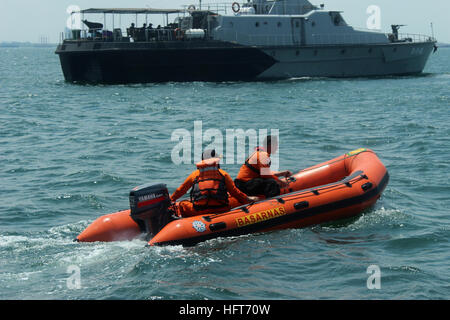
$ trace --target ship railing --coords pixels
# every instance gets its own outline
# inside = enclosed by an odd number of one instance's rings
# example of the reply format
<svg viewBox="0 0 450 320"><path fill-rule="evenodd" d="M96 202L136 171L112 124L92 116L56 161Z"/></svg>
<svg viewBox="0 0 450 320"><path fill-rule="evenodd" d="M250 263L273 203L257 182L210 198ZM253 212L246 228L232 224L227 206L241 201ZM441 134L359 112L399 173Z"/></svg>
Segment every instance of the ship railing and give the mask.
<svg viewBox="0 0 450 320"><path fill-rule="evenodd" d="M420 34L398 33L398 41L405 42L435 42L436 40L434 37L426 35ZM393 34L388 34L388 36L391 35Z"/></svg>
<svg viewBox="0 0 450 320"><path fill-rule="evenodd" d="M60 43L62 43L66 40L73 41L85 41L108 42L133 42L166 41L171 41L176 40L173 28L149 29L137 28L132 31L128 28L125 33L121 28L117 28L112 31L99 29L94 32L86 30L70 30L67 32L62 32L60 35Z"/></svg>
<svg viewBox="0 0 450 320"><path fill-rule="evenodd" d="M189 12L197 10L205 10L220 14L225 14L223 15L232 14L247 14L249 13L243 9L252 7L252 5L248 3L244 2L234 1L229 2L207 3L203 3L187 5L183 5L182 8L186 11L184 12ZM265 8L268 10L271 6Z"/></svg>
<svg viewBox="0 0 450 320"><path fill-rule="evenodd" d="M325 45L348 44L368 44L385 43L388 41L393 43L408 42L414 43L425 42L432 42L436 40L434 38L426 35L416 34L399 34L396 37L393 33L370 32L364 32L358 33L327 34L312 34L309 44L316 45Z"/></svg>
<svg viewBox="0 0 450 320"><path fill-rule="evenodd" d="M317 10L322 8L314 5L294 4L290 4L283 0L283 5L278 8L277 12L273 11L275 10L276 1L269 2L262 6L257 9L259 11L247 10L253 8L253 4L245 1L228 1L230 2L208 3L203 3L187 5L182 6L186 12L194 10L206 10L220 14L236 14L234 15L246 14L303 14L308 12L312 10Z"/></svg>
<svg viewBox="0 0 450 320"><path fill-rule="evenodd" d="M394 33L384 33L375 29L368 29L356 27L352 27L355 31L364 32L368 33L369 32L373 34L383 34L389 38L387 39L392 39L398 42L434 42L437 40L432 36L422 34L402 33L398 33L397 38Z"/></svg>
<svg viewBox="0 0 450 320"><path fill-rule="evenodd" d="M385 36L392 42L435 42L436 40L435 38L428 35L420 34L402 33L398 33L397 37L397 39L393 33L383 33L382 31L375 29L370 29L357 27L353 27L354 30L358 32L362 33L366 35L371 34L369 35L380 34Z"/></svg>
<svg viewBox="0 0 450 320"><path fill-rule="evenodd" d="M232 13L232 2L227 3L223 2L225 3L202 3L198 4L184 5L182 6L185 11L188 12L196 10L206 10L217 13L221 14L225 14ZM239 5L242 7L242 4Z"/></svg>

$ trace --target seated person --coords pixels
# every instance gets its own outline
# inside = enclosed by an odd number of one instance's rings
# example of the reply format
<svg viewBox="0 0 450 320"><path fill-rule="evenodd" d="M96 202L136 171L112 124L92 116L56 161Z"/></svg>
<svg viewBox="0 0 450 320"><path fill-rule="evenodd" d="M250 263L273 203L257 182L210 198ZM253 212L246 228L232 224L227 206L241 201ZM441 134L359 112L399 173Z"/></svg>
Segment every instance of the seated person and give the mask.
<svg viewBox="0 0 450 320"><path fill-rule="evenodd" d="M245 162L241 167L237 177L235 180L235 184L240 190L248 195L253 196L263 195L267 198L278 196L281 192L281 188L286 187L286 183L279 179L280 176L289 176L293 174L289 171L277 172L272 172L270 169L271 162L270 155L276 152L278 147L278 141L276 136L269 136L266 137L264 144L267 148L257 147L255 151Z"/></svg>
<svg viewBox="0 0 450 320"><path fill-rule="evenodd" d="M202 214L227 212L234 207L259 200L259 197L250 197L240 191L235 186L232 179L228 173L221 169L219 164L220 158L215 154L215 150L206 150L202 155L202 161L197 164L197 168L171 196L171 201L174 202L182 196L191 188L190 195L190 201L181 201L178 205L179 212L182 217L196 216ZM230 200L229 194L235 198Z"/></svg>

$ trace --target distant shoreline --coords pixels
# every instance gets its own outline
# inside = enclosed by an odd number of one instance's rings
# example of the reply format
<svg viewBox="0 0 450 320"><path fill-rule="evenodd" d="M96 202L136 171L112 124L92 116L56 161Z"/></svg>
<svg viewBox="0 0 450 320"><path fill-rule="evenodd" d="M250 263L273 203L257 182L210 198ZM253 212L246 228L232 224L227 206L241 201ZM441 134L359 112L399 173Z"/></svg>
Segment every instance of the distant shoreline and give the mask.
<svg viewBox="0 0 450 320"><path fill-rule="evenodd" d="M55 43L46 43L40 44L42 43L21 42L0 42L0 48L8 48L27 47L55 47L58 45Z"/></svg>

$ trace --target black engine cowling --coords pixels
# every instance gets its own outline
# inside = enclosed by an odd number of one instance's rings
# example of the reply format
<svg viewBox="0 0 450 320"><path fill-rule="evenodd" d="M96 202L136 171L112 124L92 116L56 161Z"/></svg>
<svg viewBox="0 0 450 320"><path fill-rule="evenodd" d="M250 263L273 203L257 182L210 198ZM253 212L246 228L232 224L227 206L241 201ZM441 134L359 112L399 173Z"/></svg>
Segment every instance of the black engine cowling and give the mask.
<svg viewBox="0 0 450 320"><path fill-rule="evenodd" d="M148 184L136 187L130 192L129 198L131 213L131 217L137 222L143 232L150 233L155 235L169 222L170 216L168 209L171 203L167 187L165 184L159 184L153 185Z"/></svg>

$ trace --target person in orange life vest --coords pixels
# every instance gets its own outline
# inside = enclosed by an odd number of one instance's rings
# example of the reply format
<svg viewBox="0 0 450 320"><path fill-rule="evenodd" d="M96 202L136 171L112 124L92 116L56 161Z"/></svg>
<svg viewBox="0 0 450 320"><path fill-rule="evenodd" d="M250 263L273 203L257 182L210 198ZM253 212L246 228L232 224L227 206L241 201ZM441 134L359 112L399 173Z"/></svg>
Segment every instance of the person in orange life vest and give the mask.
<svg viewBox="0 0 450 320"><path fill-rule="evenodd" d="M266 137L263 145L267 147L257 147L254 152L245 162L241 167L237 177L235 180L235 185L243 192L250 196L263 195L267 198L278 196L281 192L281 188L286 187L287 183L279 179L280 175L287 177L293 174L289 171L273 172L270 169L271 162L270 155L275 153L278 148L278 140L276 136L269 136Z"/></svg>
<svg viewBox="0 0 450 320"><path fill-rule="evenodd" d="M226 212L232 208L240 205L259 200L259 197L250 197L236 188L232 179L229 174L219 167L220 157L215 154L215 150L206 150L202 155L202 161L197 164L197 168L170 197L173 203L182 196L191 188L190 195L190 201L183 201L179 202L178 207L180 215L184 217L193 216L202 214ZM234 199L229 199L228 191Z"/></svg>

